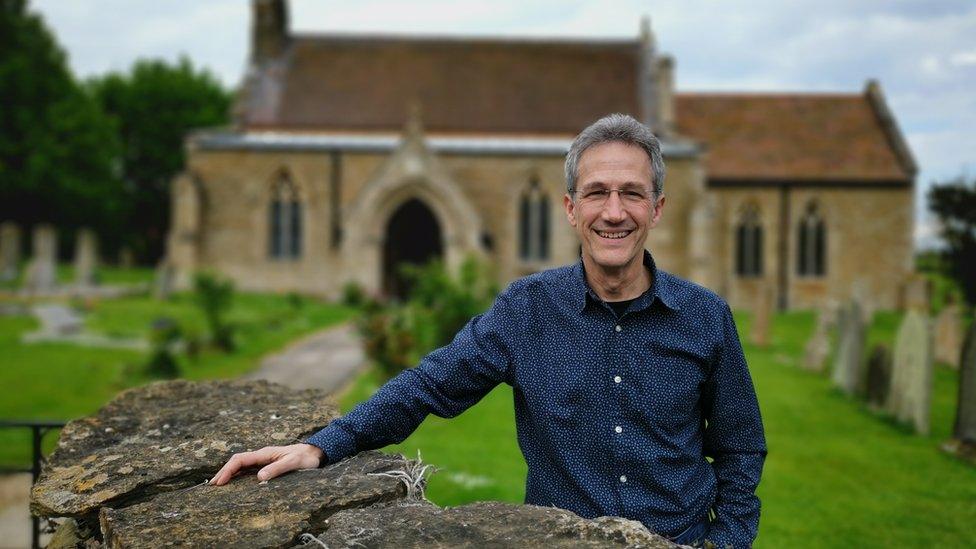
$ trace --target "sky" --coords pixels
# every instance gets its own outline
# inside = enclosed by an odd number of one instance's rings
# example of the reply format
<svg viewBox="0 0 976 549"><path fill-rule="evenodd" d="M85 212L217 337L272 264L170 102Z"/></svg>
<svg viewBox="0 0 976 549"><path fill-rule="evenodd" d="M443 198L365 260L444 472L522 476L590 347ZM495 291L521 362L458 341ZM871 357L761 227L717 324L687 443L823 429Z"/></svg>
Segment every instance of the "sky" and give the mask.
<svg viewBox="0 0 976 549"><path fill-rule="evenodd" d="M920 167L916 196L916 243L921 247L935 246L937 227L925 209L924 195L930 184L962 175L976 176L976 0L760 0L756 1L682 0L653 1L501 0L470 2L447 0L380 1L291 0L291 29L298 32L372 32L478 36L637 37L641 16L650 16L659 50L675 57L677 91L861 92L867 79L879 78L890 106ZM250 5L249 0L31 0L32 9L40 13L68 54L70 66L80 78L127 69L138 58L176 59L183 53L197 66L209 69L228 87L237 86L243 74L249 43Z"/></svg>

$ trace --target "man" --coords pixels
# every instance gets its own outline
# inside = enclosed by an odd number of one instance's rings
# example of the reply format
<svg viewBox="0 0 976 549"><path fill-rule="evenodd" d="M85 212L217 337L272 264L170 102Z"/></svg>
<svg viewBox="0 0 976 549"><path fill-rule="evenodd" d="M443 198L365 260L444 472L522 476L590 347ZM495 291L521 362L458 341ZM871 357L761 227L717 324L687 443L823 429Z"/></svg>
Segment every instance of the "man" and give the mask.
<svg viewBox="0 0 976 549"><path fill-rule="evenodd" d="M237 454L214 476L213 483L221 486L243 467L264 466L257 474L262 481L299 468L312 468L406 439L430 412L441 417L456 417L503 381L513 386L518 440L528 465L525 503L566 508L586 518L607 515L633 518L682 544L701 542L705 537L720 546L749 547L757 534L760 504L755 495L766 451L759 407L728 305L714 293L658 269L644 246L648 231L658 225L664 206L663 183L665 170L658 141L647 128L629 116L614 114L597 121L577 136L566 158L565 212L582 245L581 262L513 281L487 312L472 319L447 346L430 353L418 366L393 378L369 399L301 444Z"/></svg>

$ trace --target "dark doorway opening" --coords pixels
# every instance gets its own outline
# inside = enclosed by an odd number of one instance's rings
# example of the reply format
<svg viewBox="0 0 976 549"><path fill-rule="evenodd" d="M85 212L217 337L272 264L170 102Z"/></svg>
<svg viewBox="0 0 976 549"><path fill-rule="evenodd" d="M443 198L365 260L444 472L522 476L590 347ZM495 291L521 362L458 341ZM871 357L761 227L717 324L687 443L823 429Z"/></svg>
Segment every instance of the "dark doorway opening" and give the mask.
<svg viewBox="0 0 976 549"><path fill-rule="evenodd" d="M391 216L386 229L383 254L383 289L386 296L402 299L407 296L411 288L410 282L403 276L400 267L405 264L422 265L443 255L443 246L440 226L430 209L418 199L411 199L400 206Z"/></svg>

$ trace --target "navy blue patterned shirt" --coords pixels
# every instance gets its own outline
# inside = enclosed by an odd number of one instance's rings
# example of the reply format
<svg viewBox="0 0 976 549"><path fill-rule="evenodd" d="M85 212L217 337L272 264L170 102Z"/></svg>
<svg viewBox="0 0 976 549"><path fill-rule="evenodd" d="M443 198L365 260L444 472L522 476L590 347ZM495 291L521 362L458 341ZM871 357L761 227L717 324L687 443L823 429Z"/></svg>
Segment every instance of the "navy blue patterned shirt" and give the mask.
<svg viewBox="0 0 976 549"><path fill-rule="evenodd" d="M582 263L538 273L515 281L497 297L490 310L471 319L450 344L427 355L418 366L397 375L366 401L306 440L324 451L330 464L361 451L403 441L431 413L441 417L456 417L502 382L513 386L518 442L528 465L525 503L563 508L587 518L609 515L636 519L655 531L672 537L699 523L712 508L716 513L707 537L719 546L749 547L756 536L761 505L755 494L767 450L756 396L728 304L713 292L657 269L648 252L643 260L652 273L652 288L631 303L620 319L587 285Z"/></svg>

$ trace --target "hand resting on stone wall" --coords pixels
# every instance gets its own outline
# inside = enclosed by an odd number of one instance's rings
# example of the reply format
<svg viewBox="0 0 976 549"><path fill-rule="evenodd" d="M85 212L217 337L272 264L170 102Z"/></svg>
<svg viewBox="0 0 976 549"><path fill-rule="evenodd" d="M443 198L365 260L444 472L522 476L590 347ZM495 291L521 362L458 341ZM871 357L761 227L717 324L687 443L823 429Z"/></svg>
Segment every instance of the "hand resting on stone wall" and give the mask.
<svg viewBox="0 0 976 549"><path fill-rule="evenodd" d="M285 446L270 446L254 451L234 454L208 483L212 485L219 486L226 484L243 469L253 467L264 466L258 471L257 476L260 481L266 481L291 471L302 469L313 469L319 467L324 456L323 451L314 445L301 443Z"/></svg>

